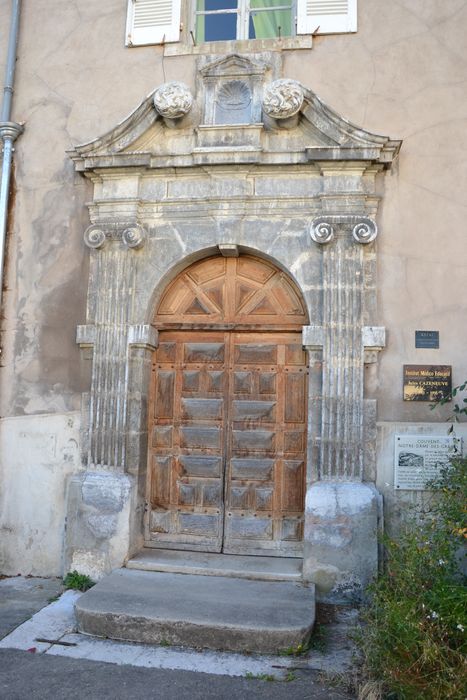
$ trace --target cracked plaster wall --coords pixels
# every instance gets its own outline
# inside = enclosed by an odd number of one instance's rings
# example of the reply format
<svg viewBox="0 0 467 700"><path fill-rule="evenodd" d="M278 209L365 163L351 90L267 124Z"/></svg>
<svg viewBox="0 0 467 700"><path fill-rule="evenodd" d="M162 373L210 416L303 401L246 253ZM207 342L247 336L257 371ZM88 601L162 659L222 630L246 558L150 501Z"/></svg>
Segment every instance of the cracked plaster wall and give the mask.
<svg viewBox="0 0 467 700"><path fill-rule="evenodd" d="M359 28L357 34L314 37L312 50L283 51L283 75L300 80L343 116L371 131L404 140L400 156L392 170L380 179L380 194L384 196L378 216L379 227L378 254L379 324L387 327L387 347L381 355L377 378L374 364L368 367L367 397L377 398L379 423L443 421L443 412L430 412L428 404L402 403L402 363L452 364L455 384L466 378L465 349L467 338L462 292L466 276L465 231L467 165L467 3L463 0L397 0L359 0ZM20 416L45 413L65 414L79 408L81 393L89 387L88 368L82 365L75 341L75 325L84 322L89 253L82 241L82 233L89 222L86 203L91 197L91 186L76 173L64 150L102 134L123 118L156 86L167 80L182 80L193 87L195 58L189 55L163 58L163 48L151 46L129 49L124 46L126 3L112 0L60 2L56 0L36 0L23 6L13 118L27 125L16 145L15 163L16 197L10 221L3 306L0 416ZM441 342L440 350L415 350L414 330L439 329ZM0 4L0 73L3 77L10 9L9 3Z"/></svg>

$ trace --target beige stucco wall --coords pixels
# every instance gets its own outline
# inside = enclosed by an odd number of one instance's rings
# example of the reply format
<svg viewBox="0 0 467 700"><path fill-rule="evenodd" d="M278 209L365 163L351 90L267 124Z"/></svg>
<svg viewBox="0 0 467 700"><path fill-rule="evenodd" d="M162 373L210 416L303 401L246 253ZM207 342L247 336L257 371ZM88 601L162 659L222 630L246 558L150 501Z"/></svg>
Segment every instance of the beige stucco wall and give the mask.
<svg viewBox="0 0 467 700"><path fill-rule="evenodd" d="M467 44L467 7L463 0L399 0L359 0L359 28L357 34L315 37L312 50L283 51L284 75L301 81L343 116L367 130L404 140L400 156L393 170L380 178L381 205L378 220L379 324L387 327L388 348L381 354L378 380L372 368L367 395L378 398L379 422L430 422L438 418L427 405L402 402L402 364L407 363L452 364L455 384L467 377L467 328L462 290L467 271L465 251L465 222L467 182ZM17 416L27 429L30 415L54 413L63 416L80 408L81 393L89 386L88 368L81 361L75 341L76 324L84 322L89 253L82 241L82 233L89 222L86 203L91 197L91 186L77 173L64 151L104 133L127 115L156 86L168 80L182 80L194 87L195 65L192 55L163 57L162 47L124 48L126 0L101 0L97 3L81 0L65 4L56 0L36 0L23 6L13 118L26 124L25 134L17 141L15 160L16 193L10 224L3 316L0 416ZM440 350L414 350L415 329L440 330ZM3 77L10 3L0 4L0 73ZM54 552L34 563L36 573L47 573L61 558L60 546L50 544ZM3 452L3 489L13 487L16 462ZM29 468L37 457L25 452L23 469ZM381 468L388 469L388 458L381 442ZM63 477L57 473L55 488Z"/></svg>
<svg viewBox="0 0 467 700"><path fill-rule="evenodd" d="M79 436L80 418L78 412L70 412L64 415L48 414L0 419L0 441L2 458L0 464L0 571L5 574L46 575L63 575L62 556L64 545L65 504L69 477L80 471Z"/></svg>

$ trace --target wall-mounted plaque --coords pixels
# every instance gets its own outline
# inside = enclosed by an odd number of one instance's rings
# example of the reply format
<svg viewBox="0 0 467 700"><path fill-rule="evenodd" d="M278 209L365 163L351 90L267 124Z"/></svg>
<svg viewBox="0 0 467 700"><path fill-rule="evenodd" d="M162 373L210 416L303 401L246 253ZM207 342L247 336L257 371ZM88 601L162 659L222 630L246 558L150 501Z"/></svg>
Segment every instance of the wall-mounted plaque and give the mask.
<svg viewBox="0 0 467 700"><path fill-rule="evenodd" d="M418 348L439 349L439 331L415 330L415 347Z"/></svg>
<svg viewBox="0 0 467 700"><path fill-rule="evenodd" d="M453 437L429 435L395 435L395 468L394 489L399 490L422 490L426 488L426 483L438 476L440 469L448 463L453 456L462 454L462 440Z"/></svg>
<svg viewBox="0 0 467 700"><path fill-rule="evenodd" d="M449 396L452 386L452 367L445 365L403 365L403 401L418 401L435 402L440 400Z"/></svg>

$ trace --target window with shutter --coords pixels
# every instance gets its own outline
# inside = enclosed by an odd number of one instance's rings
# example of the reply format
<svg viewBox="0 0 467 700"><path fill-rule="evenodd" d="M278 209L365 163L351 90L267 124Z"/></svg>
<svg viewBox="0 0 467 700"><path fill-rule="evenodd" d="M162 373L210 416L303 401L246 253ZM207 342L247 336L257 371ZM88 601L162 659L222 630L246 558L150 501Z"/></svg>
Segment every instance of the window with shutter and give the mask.
<svg viewBox="0 0 467 700"><path fill-rule="evenodd" d="M181 0L129 0L127 24L127 36L126 45L133 45L156 44L174 42L179 41L180 28Z"/></svg>
<svg viewBox="0 0 467 700"><path fill-rule="evenodd" d="M357 28L357 0L129 0L127 27L127 46L179 42L181 12L192 17L191 31L184 37L185 42L189 42L189 37L198 44L211 41L284 38L302 34L349 32L354 32Z"/></svg>
<svg viewBox="0 0 467 700"><path fill-rule="evenodd" d="M298 0L297 11L297 34L322 34L352 32L357 32L357 0Z"/></svg>
<svg viewBox="0 0 467 700"><path fill-rule="evenodd" d="M291 36L295 35L295 0L195 0L195 36L198 43L223 40L265 39Z"/></svg>

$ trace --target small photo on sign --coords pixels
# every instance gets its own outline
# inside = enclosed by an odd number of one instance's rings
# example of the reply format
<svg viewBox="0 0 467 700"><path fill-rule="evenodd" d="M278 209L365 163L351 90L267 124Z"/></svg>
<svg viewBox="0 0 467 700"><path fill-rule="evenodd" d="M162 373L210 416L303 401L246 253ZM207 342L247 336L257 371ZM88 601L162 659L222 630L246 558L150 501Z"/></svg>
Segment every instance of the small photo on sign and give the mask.
<svg viewBox="0 0 467 700"><path fill-rule="evenodd" d="M424 459L423 454L418 454L414 452L400 452L398 458L398 466L419 467L424 467Z"/></svg>
<svg viewBox="0 0 467 700"><path fill-rule="evenodd" d="M452 385L452 367L445 365L403 365L403 401L422 401L434 403L450 396Z"/></svg>

